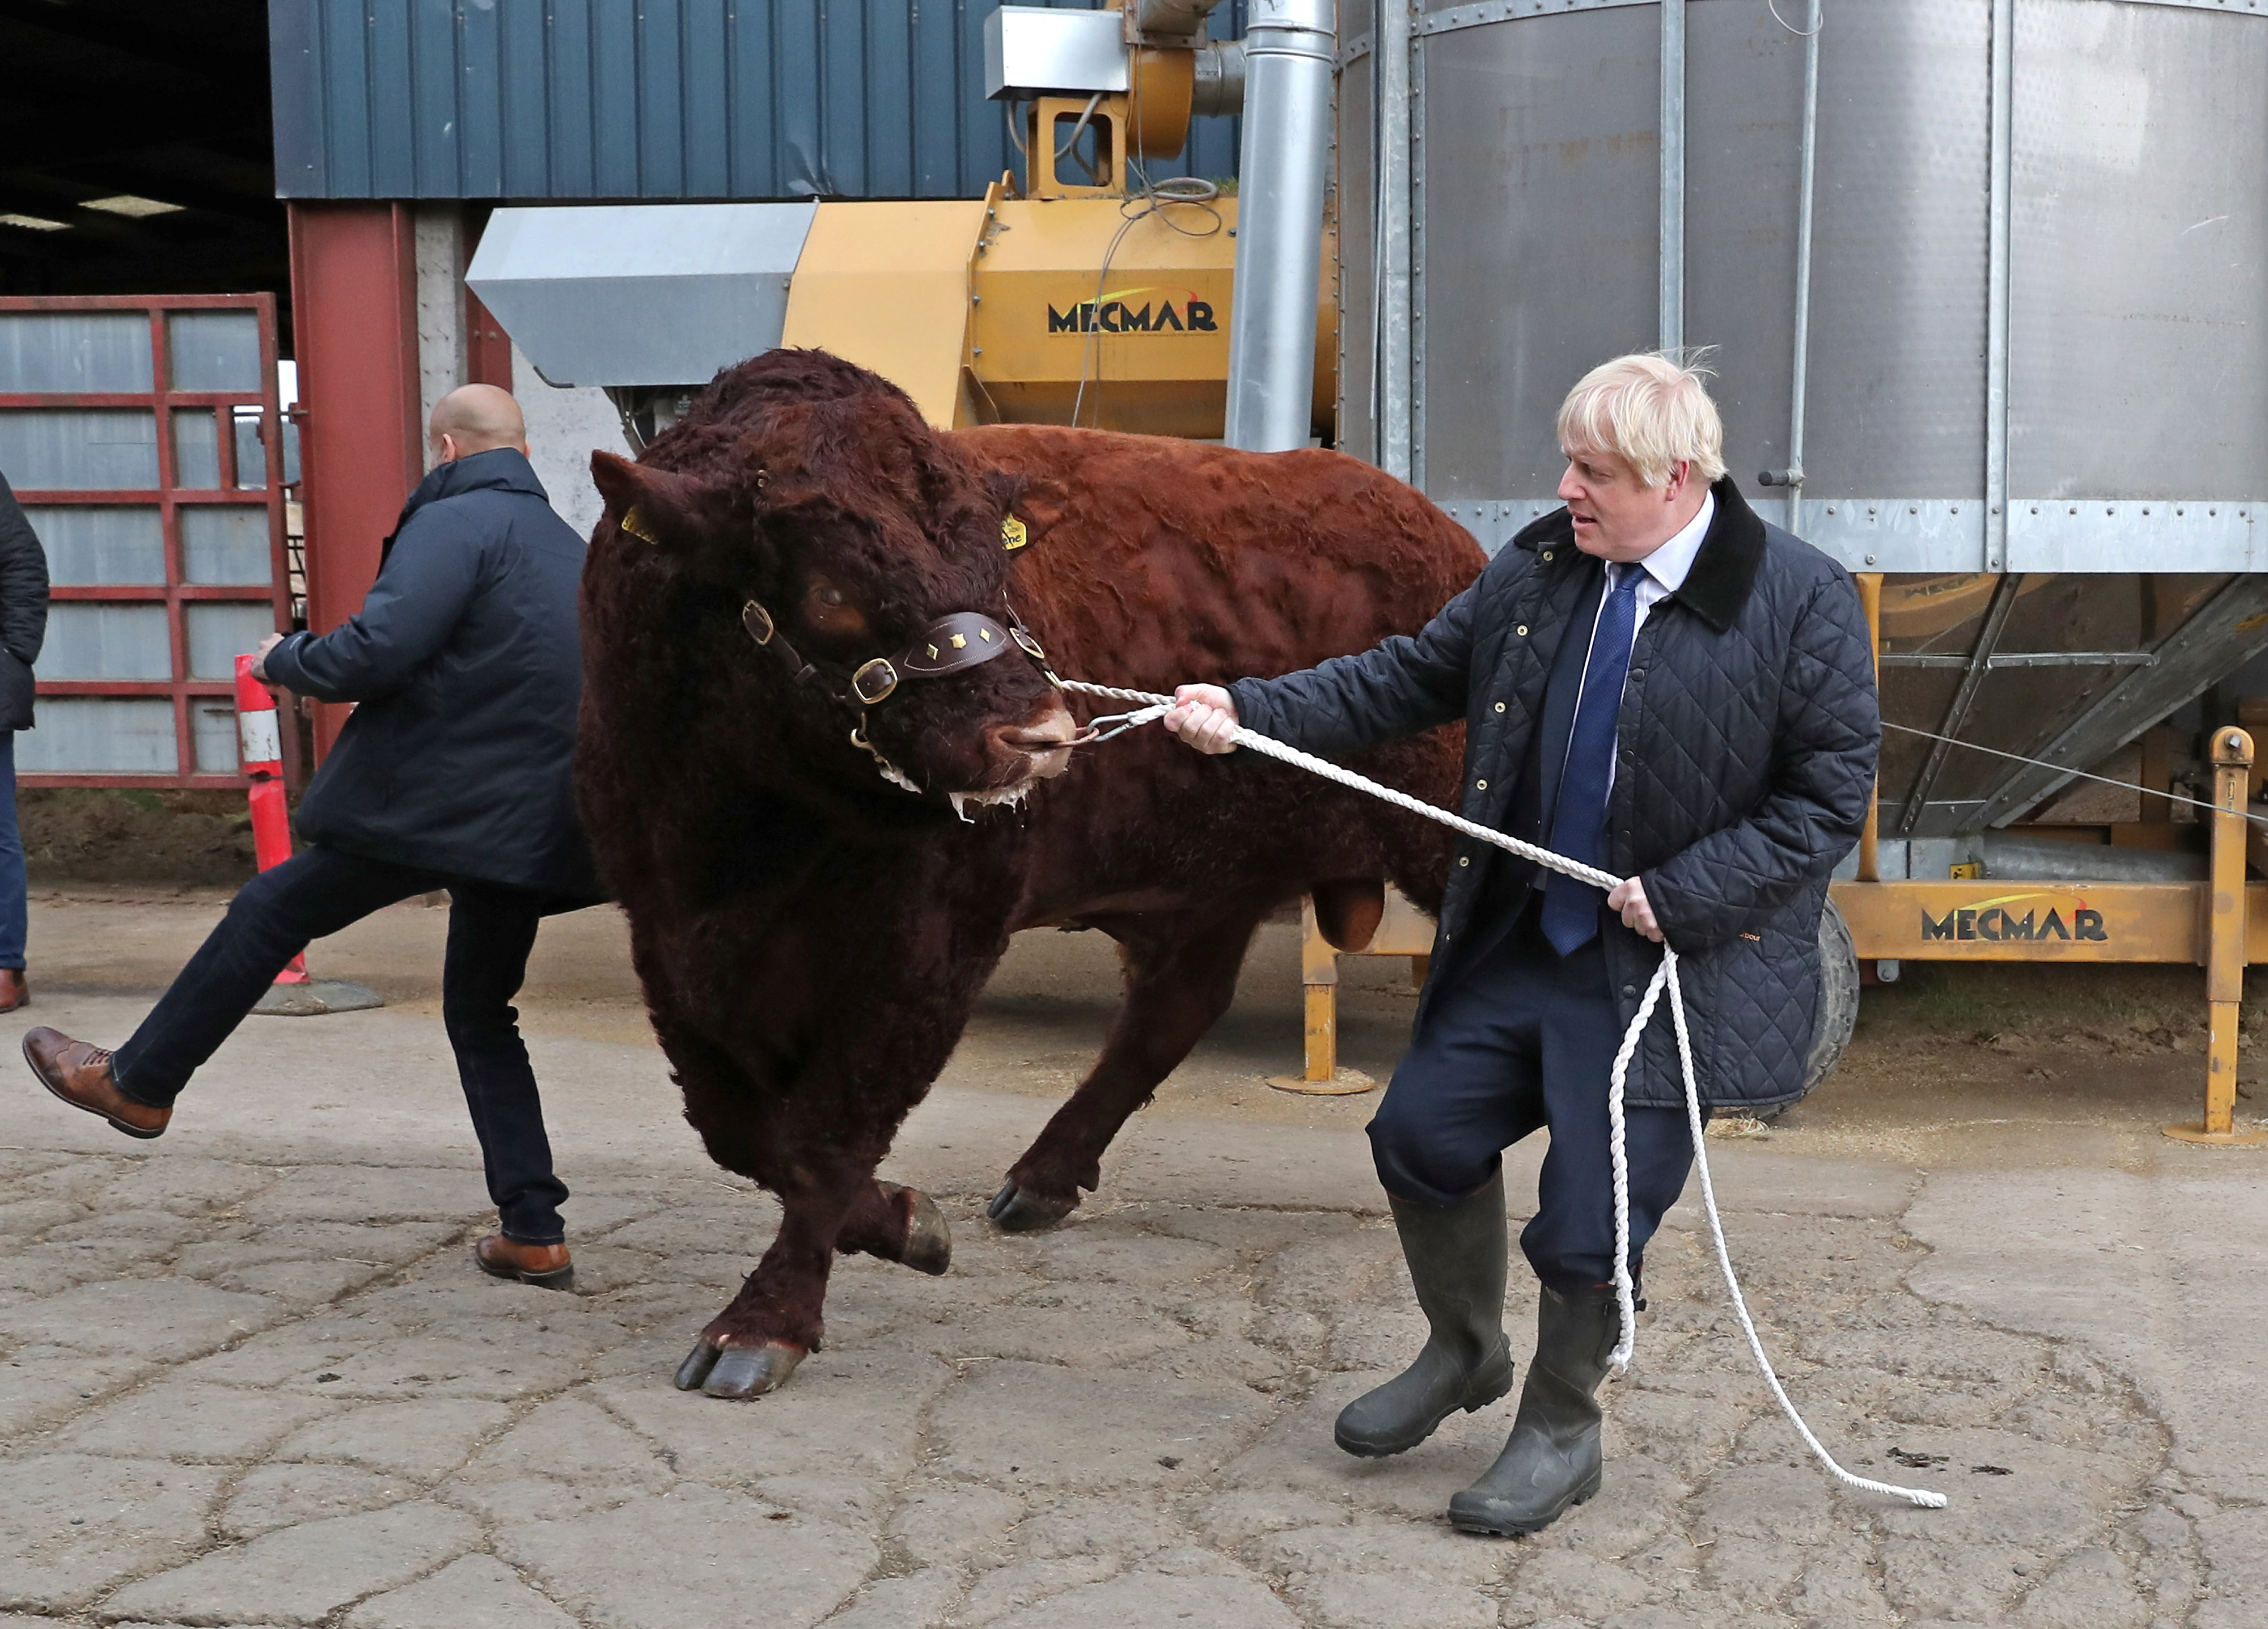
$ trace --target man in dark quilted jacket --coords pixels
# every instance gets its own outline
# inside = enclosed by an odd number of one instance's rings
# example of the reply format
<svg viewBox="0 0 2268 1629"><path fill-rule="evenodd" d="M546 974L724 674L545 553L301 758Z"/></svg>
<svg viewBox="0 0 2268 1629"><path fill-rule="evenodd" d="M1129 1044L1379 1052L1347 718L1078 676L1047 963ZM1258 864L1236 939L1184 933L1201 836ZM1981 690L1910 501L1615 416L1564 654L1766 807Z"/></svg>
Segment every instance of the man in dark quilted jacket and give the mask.
<svg viewBox="0 0 2268 1629"><path fill-rule="evenodd" d="M1421 633L1278 679L1182 688L1166 725L1201 750L1227 751L1237 724L1329 757L1462 718L1468 728L1463 815L1626 879L1607 893L1467 839L1458 847L1412 1043L1368 1131L1431 1338L1407 1371L1349 1404L1336 1426L1339 1446L1361 1456L1399 1454L1425 1439L1452 1411L1482 1408L1510 1391L1513 1369L1501 1323L1508 1257L1500 1151L1538 1129L1551 1132L1522 1249L1540 1283L1537 1344L1507 1446L1481 1480L1450 1502L1454 1526L1494 1534L1535 1532L1597 1491L1602 1475L1596 1393L1617 1337L1608 1089L1613 1057L1667 943L1678 951L1704 1108L1763 1108L1800 1096L1821 988L1816 936L1830 871L1858 839L1868 807L1880 734L1870 637L1854 586L1840 565L1750 510L1723 470L1721 421L1698 374L1645 353L1606 362L1579 382L1559 411L1565 508L1531 523ZM1683 1187L1692 1161L1682 1069L1666 1009L1644 1034L1626 1080L1631 1269Z"/></svg>

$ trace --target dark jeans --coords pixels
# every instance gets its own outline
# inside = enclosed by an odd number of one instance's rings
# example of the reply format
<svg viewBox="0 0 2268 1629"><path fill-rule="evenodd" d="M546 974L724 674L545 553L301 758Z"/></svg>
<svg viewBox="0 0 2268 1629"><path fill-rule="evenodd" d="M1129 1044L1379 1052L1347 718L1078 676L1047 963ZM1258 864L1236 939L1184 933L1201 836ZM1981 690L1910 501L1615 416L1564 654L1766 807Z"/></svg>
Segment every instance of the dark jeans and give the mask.
<svg viewBox="0 0 2268 1629"><path fill-rule="evenodd" d="M1540 1175L1537 1210L1521 1235L1522 1249L1540 1281L1564 1294L1611 1280L1614 1249L1609 1126L1606 1102L1612 1062L1622 1036L1602 946L1596 939L1562 960L1536 929L1532 907L1437 994L1369 1129L1380 1181L1396 1198L1439 1205L1451 1205L1490 1180L1506 1147L1545 1126L1551 1135ZM1631 1270L1638 1273L1645 1245L1683 1190L1692 1154L1683 1109L1631 1106L1624 1116L1630 1176Z"/></svg>
<svg viewBox="0 0 2268 1629"><path fill-rule="evenodd" d="M578 903L374 860L317 845L261 873L239 892L217 925L130 1039L114 1055L114 1079L123 1095L151 1107L170 1107L192 1074L235 1029L288 962L308 945L403 898L446 888L453 898L443 977L443 1016L482 1152L488 1184L508 1237L534 1244L563 1240L558 1207L569 1192L555 1176L535 1080L512 1007L541 917Z"/></svg>
<svg viewBox="0 0 2268 1629"><path fill-rule="evenodd" d="M0 731L0 969L22 969L26 967L27 897L26 863L18 822L13 751L13 732Z"/></svg>

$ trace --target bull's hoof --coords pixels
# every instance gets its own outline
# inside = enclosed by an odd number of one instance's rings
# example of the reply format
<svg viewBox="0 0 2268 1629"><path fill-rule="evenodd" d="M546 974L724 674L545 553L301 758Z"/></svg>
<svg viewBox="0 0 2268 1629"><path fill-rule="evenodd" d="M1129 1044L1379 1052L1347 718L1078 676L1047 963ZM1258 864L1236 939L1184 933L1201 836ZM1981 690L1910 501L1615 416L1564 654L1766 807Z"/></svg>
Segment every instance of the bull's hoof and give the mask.
<svg viewBox="0 0 2268 1629"><path fill-rule="evenodd" d="M755 1346L718 1346L703 1338L680 1366L674 1381L680 1390L700 1390L708 1397L737 1400L764 1395L783 1386L808 1353L803 1347L776 1341Z"/></svg>
<svg viewBox="0 0 2268 1629"><path fill-rule="evenodd" d="M1078 1207L1077 1198L1056 1199L1020 1186L1012 1178L1005 1184L988 1206L988 1217L1001 1230L1013 1232L1037 1231L1052 1227Z"/></svg>
<svg viewBox="0 0 2268 1629"><path fill-rule="evenodd" d="M720 1353L701 1389L710 1397L740 1400L764 1395L784 1385L807 1353L804 1348L778 1342L770 1342L756 1347L727 1347Z"/></svg>
<svg viewBox="0 0 2268 1629"><path fill-rule="evenodd" d="M932 1198L919 1190L908 1190L913 1198L906 1244L899 1258L901 1264L930 1276L944 1275L949 1269L952 1255L952 1241L947 1220Z"/></svg>
<svg viewBox="0 0 2268 1629"><path fill-rule="evenodd" d="M703 1339L698 1343L677 1369L674 1382L676 1389L688 1391L699 1389L707 1379L724 1349Z"/></svg>

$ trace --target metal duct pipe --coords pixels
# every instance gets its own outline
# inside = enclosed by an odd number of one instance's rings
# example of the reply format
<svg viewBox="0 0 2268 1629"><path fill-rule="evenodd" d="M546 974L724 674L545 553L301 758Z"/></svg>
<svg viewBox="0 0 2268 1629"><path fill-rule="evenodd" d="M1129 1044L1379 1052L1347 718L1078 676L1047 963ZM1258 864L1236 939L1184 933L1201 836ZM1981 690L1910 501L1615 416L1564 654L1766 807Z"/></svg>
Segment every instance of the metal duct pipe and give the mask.
<svg viewBox="0 0 2268 1629"><path fill-rule="evenodd" d="M1226 440L1234 447L1273 452L1307 446L1311 424L1321 237L1331 125L1336 0L1253 0L1245 40L1247 89L1230 342Z"/></svg>
<svg viewBox="0 0 2268 1629"><path fill-rule="evenodd" d="M1235 116L1242 112L1245 97L1246 66L1245 48L1241 41L1207 43L1196 48L1191 116Z"/></svg>
<svg viewBox="0 0 2268 1629"><path fill-rule="evenodd" d="M1137 0L1133 7L1135 28L1146 39L1166 36L1192 37L1202 33L1209 16L1220 0Z"/></svg>
<svg viewBox="0 0 2268 1629"><path fill-rule="evenodd" d="M1377 461L1387 474L1417 484L1418 437L1414 387L1417 382L1412 231L1418 193L1413 182L1412 46L1410 7L1389 3L1378 9L1373 52L1377 152L1373 210L1375 316L1373 337L1374 439Z"/></svg>

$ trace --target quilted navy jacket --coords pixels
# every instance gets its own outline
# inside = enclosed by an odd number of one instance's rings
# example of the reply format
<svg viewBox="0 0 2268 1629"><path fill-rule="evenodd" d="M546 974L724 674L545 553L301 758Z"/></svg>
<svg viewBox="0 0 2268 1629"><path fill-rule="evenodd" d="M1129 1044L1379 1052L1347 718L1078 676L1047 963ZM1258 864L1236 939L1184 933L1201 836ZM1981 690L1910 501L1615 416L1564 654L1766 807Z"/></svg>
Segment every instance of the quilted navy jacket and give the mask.
<svg viewBox="0 0 2268 1629"><path fill-rule="evenodd" d="M1716 1106L1764 1107L1799 1097L1819 998L1817 932L1831 868L1853 845L1865 822L1881 732L1868 631L1853 583L1839 564L1749 510L1728 477L1715 484L1716 514L1683 586L1652 609L1636 640L1618 724L1618 762L1607 825L1606 870L1640 876L1681 969L1704 1100ZM1564 508L1529 525L1422 632L1275 680L1241 680L1231 689L1242 723L1330 758L1462 717L1469 733L1462 814L1500 829L1541 710L1550 665L1577 605L1595 595L1602 564L1578 549ZM1502 851L1461 839L1438 930L1434 970L1418 1021L1469 936L1484 881ZM1627 1083L1631 1103L1682 1103L1682 1078L1666 1000L1650 1026ZM1660 947L1609 918L1603 947L1626 1025L1660 960Z"/></svg>

